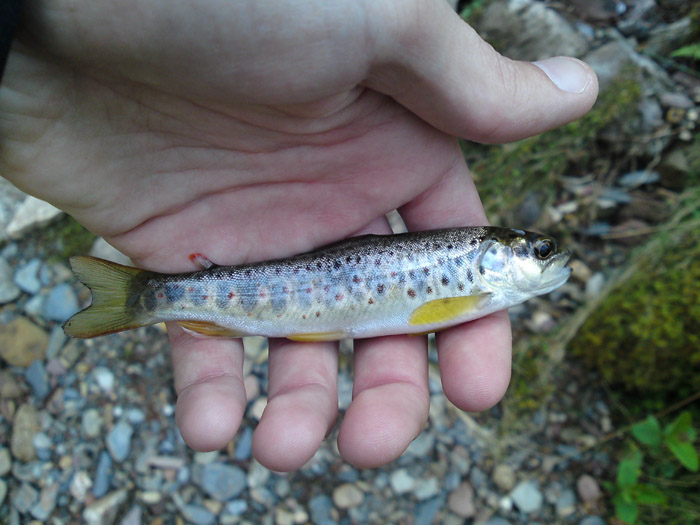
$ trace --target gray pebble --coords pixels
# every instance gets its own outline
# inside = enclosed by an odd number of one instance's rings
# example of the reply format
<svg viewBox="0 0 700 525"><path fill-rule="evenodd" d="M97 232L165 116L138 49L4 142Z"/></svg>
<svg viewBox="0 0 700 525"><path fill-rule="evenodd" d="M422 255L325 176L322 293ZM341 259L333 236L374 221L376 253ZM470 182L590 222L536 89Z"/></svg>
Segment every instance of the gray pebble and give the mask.
<svg viewBox="0 0 700 525"><path fill-rule="evenodd" d="M95 497L100 498L106 494L107 494L111 484L112 470L112 459L109 453L103 450L100 454L96 469L92 488L92 492Z"/></svg>
<svg viewBox="0 0 700 525"><path fill-rule="evenodd" d="M209 510L201 506L190 504L182 506L181 511L182 515L186 520L198 525L210 525L216 522L216 516Z"/></svg>
<svg viewBox="0 0 700 525"><path fill-rule="evenodd" d="M0 305L14 301L20 295L21 291L14 282L13 278L12 269L8 263L4 259L0 258Z"/></svg>
<svg viewBox="0 0 700 525"><path fill-rule="evenodd" d="M48 394L50 390L50 386L48 380L48 376L43 361L38 359L31 363L31 365L26 369L24 374L26 381L30 384L35 398L40 401L44 399Z"/></svg>
<svg viewBox="0 0 700 525"><path fill-rule="evenodd" d="M0 478L0 508L4 502L5 499L7 494L7 485L5 481L5 480Z"/></svg>
<svg viewBox="0 0 700 525"><path fill-rule="evenodd" d="M115 376L113 372L108 368L103 366L98 366L93 369L92 375L96 383L101 390L106 393L110 393L114 390L115 380Z"/></svg>
<svg viewBox="0 0 700 525"><path fill-rule="evenodd" d="M119 525L140 525L142 522L142 507L138 505L134 505L123 517L119 523Z"/></svg>
<svg viewBox="0 0 700 525"><path fill-rule="evenodd" d="M64 322L80 310L77 297L71 285L67 283L63 283L53 288L49 294L44 306L44 314L46 318L55 321Z"/></svg>
<svg viewBox="0 0 700 525"><path fill-rule="evenodd" d="M82 429L85 436L89 438L97 437L100 434L103 422L100 412L97 409L91 408L84 411L82 415Z"/></svg>
<svg viewBox="0 0 700 525"><path fill-rule="evenodd" d="M145 413L141 410L135 407L133 407L126 410L125 415L128 422L134 425L137 425L145 421L146 417Z"/></svg>
<svg viewBox="0 0 700 525"><path fill-rule="evenodd" d="M10 472L12 465L12 460L9 448L4 447L0 447L0 476L3 476Z"/></svg>
<svg viewBox="0 0 700 525"><path fill-rule="evenodd" d="M426 457L433 449L435 442L435 433L428 431L424 431L410 444L405 453L417 457Z"/></svg>
<svg viewBox="0 0 700 525"><path fill-rule="evenodd" d="M437 514L445 505L445 498L441 496L442 497L436 497L417 505L414 525L431 525L434 521Z"/></svg>
<svg viewBox="0 0 700 525"><path fill-rule="evenodd" d="M31 484L24 482L18 490L14 490L12 494L12 503L13 507L23 514L27 513L37 502L39 497L38 492Z"/></svg>
<svg viewBox="0 0 700 525"><path fill-rule="evenodd" d="M128 422L121 420L112 428L107 436L106 442L109 452L114 460L118 462L121 462L125 460L129 454L131 438L133 434L133 428Z"/></svg>
<svg viewBox="0 0 700 525"><path fill-rule="evenodd" d="M510 495L519 510L524 513L531 513L539 511L541 509L543 501L543 496L534 481L521 481L515 488Z"/></svg>
<svg viewBox="0 0 700 525"><path fill-rule="evenodd" d="M566 517L571 515L575 512L576 508L576 496L573 490L569 489L564 489L555 504L556 514L561 517Z"/></svg>
<svg viewBox="0 0 700 525"><path fill-rule="evenodd" d="M234 499L227 503L224 509L224 513L235 516L239 516L245 513L248 509L248 505L245 499Z"/></svg>
<svg viewBox="0 0 700 525"><path fill-rule="evenodd" d="M66 342L67 338L61 326L54 326L50 334L49 339L47 346L47 350L46 355L47 359L52 359L57 357L60 351ZM41 309L39 307L39 312Z"/></svg>
<svg viewBox="0 0 700 525"><path fill-rule="evenodd" d="M248 476L247 483L250 488L257 488L262 487L266 484L269 479L271 475L270 470L263 466L255 460L251 462L248 468Z"/></svg>
<svg viewBox="0 0 700 525"><path fill-rule="evenodd" d="M308 505L312 522L317 525L326 525L336 523L332 518L333 503L330 497L324 494L320 494L310 498Z"/></svg>
<svg viewBox="0 0 700 525"><path fill-rule="evenodd" d="M44 305L46 301L46 295L40 294L32 297L23 304L23 309L29 316L36 317L42 316L44 313Z"/></svg>
<svg viewBox="0 0 700 525"><path fill-rule="evenodd" d="M41 260L34 258L24 265L18 268L14 276L14 283L23 291L33 295L39 292L41 288L41 283L38 276L39 269L41 265Z"/></svg>
<svg viewBox="0 0 700 525"><path fill-rule="evenodd" d="M48 435L42 432L39 432L34 435L33 440L33 444L38 458L43 461L47 461L50 459L52 450L52 444L51 440Z"/></svg>
<svg viewBox="0 0 700 525"><path fill-rule="evenodd" d="M471 469L469 475L469 479L471 484L475 489L479 489L485 486L488 480L487 476L482 470L477 467Z"/></svg>
<svg viewBox="0 0 700 525"><path fill-rule="evenodd" d="M214 499L220 501L226 501L240 494L247 486L247 480L245 472L241 469L235 466L221 463L208 463L196 469L195 482L208 494Z"/></svg>
<svg viewBox="0 0 700 525"><path fill-rule="evenodd" d="M288 479L280 477L280 478L276 480L274 487L276 495L282 499L287 497L291 491L291 485Z"/></svg>
<svg viewBox="0 0 700 525"><path fill-rule="evenodd" d="M597 516L585 516L579 523L579 525L605 525L605 522L601 517Z"/></svg>
<svg viewBox="0 0 700 525"><path fill-rule="evenodd" d="M42 521L46 521L51 515L55 509L59 490L59 483L54 483L44 487L41 492L38 502L33 506L30 512L35 519Z"/></svg>
<svg viewBox="0 0 700 525"><path fill-rule="evenodd" d="M390 480L390 484L395 494L403 494L412 491L416 484L416 480L409 474L407 470L402 468L391 473Z"/></svg>
<svg viewBox="0 0 700 525"><path fill-rule="evenodd" d="M430 477L430 478L421 480L417 485L413 492L413 494L417 500L422 501L429 499L434 497L440 493L440 485L438 479L435 477Z"/></svg>
<svg viewBox="0 0 700 525"><path fill-rule="evenodd" d="M253 431L251 427L245 426L242 430L240 435L236 442L234 453L234 459L237 461L244 461L250 458L252 453L252 447Z"/></svg>

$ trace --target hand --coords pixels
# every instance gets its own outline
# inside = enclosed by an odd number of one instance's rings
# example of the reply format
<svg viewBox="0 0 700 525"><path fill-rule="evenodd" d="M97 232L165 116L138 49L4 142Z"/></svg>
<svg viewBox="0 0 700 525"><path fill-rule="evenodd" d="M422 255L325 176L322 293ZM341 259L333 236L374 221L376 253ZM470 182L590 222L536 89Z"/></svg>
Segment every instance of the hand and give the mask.
<svg viewBox="0 0 700 525"><path fill-rule="evenodd" d="M536 134L579 117L591 107L598 91L595 76L587 66L570 58L540 64L518 63L501 57L441 1L317 2L177 2L158 0L34 1L25 1L25 16L0 88L0 172L24 190L60 207L146 268L162 272L193 271L188 254L200 251L217 264L226 265L296 254L360 232L390 232L383 214L397 207L410 230L486 223L484 212L454 135L485 142L509 141ZM393 336L355 342L354 398L339 430L339 448L345 459L359 467L374 467L396 459L426 424L429 402L425 338ZM269 358L269 402L254 436L254 455L263 465L282 472L301 467L314 453L337 418L337 344L272 340ZM245 409L241 340L197 339L170 325L179 426L184 440L197 451L221 448L234 437ZM506 311L438 333L439 361L445 394L456 406L473 412L491 407L503 396L510 377L510 328Z"/></svg>

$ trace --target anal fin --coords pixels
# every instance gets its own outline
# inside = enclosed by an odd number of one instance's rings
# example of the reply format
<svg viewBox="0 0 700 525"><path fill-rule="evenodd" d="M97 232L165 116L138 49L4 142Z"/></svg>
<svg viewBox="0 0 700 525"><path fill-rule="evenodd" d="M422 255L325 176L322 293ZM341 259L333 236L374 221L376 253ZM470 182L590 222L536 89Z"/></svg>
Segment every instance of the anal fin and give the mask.
<svg viewBox="0 0 700 525"><path fill-rule="evenodd" d="M484 299L491 294L487 293L469 296L451 297L433 300L423 304L415 309L412 313L409 319L409 325L415 326L424 325L430 325L444 323L464 317L471 312L476 311Z"/></svg>
<svg viewBox="0 0 700 525"><path fill-rule="evenodd" d="M341 331L329 332L318 332L294 334L286 336L287 339L300 342L311 342L334 341L346 338L347 334Z"/></svg>
<svg viewBox="0 0 700 525"><path fill-rule="evenodd" d="M222 337L237 338L246 335L229 328L224 327L208 321L184 320L176 323L186 330L194 333L211 337Z"/></svg>

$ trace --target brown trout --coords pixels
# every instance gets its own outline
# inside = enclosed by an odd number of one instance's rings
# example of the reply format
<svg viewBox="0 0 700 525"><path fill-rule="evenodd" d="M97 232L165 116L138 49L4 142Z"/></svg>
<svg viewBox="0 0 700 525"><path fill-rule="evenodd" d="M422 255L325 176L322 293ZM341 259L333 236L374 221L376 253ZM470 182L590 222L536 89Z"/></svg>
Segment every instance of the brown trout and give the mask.
<svg viewBox="0 0 700 525"><path fill-rule="evenodd" d="M68 335L79 338L89 338L167 321L176 321L187 330L208 336L238 337L252 335L287 338L302 341L319 341L401 334L418 334L434 332L521 303L534 296L548 293L566 282L572 270L565 266L571 253L550 236L514 229L491 227L467 227L392 235L367 235L347 239L306 254L284 259L170 275L142 270L83 255L70 260L74 273L92 292L92 304L65 322L64 329Z"/></svg>

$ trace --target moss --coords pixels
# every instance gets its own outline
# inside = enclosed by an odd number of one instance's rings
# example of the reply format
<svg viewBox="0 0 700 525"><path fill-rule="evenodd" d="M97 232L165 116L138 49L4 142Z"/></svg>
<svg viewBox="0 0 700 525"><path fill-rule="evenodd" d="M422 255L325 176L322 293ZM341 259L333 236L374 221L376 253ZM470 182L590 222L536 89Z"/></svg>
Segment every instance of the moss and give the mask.
<svg viewBox="0 0 700 525"><path fill-rule="evenodd" d="M638 265L634 273L607 296L600 306L583 325L577 336L569 345L569 350L598 372L610 383L627 392L645 393L660 400L679 399L700 388L700 242L700 213L697 208L689 226L680 233L671 231L660 234L639 253Z"/></svg>
<svg viewBox="0 0 700 525"><path fill-rule="evenodd" d="M488 214L492 214L510 210L517 206L528 193L534 191L542 192L548 201L553 199L555 184L561 175L581 175L597 171L602 156L598 138L611 125L633 121L639 118L638 104L641 98L641 89L632 71L625 71L601 94L595 106L586 116L565 126L516 143L501 145L481 145L462 141L463 152L472 172Z"/></svg>
<svg viewBox="0 0 700 525"><path fill-rule="evenodd" d="M82 226L70 216L66 215L58 221L54 223L40 232L39 244L44 252L45 257L50 258L56 258L64 260L72 256L87 253L91 248L96 238L96 236Z"/></svg>

